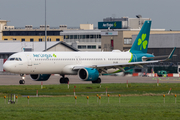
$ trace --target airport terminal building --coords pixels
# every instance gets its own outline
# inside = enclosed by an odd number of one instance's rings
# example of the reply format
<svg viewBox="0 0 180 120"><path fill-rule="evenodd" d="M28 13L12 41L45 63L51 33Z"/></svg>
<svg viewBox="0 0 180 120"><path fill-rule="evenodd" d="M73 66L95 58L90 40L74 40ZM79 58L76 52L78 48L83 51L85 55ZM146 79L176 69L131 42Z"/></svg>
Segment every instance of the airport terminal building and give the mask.
<svg viewBox="0 0 180 120"><path fill-rule="evenodd" d="M51 26L47 25L47 40L45 41L54 42L63 41L68 43L70 45L82 51L101 51L101 31L94 28L93 24L80 24L80 27L78 28L67 28L67 26L65 25L61 25L58 27L49 27ZM44 42L45 40L45 26L43 25L38 26L40 27L34 27L31 25L26 25L25 27L21 27L7 26L7 22L9 21L4 20L0 20L0 40L5 41L9 41L16 42L14 41L27 42Z"/></svg>

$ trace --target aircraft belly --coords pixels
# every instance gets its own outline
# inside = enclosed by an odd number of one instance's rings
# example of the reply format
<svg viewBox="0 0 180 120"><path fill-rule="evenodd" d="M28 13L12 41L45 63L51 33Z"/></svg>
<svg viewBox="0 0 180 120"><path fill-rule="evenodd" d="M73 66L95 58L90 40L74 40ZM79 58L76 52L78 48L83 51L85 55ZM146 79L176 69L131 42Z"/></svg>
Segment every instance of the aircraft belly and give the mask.
<svg viewBox="0 0 180 120"><path fill-rule="evenodd" d="M65 66L64 66L61 72L61 74L72 75L76 75L77 73L77 71L73 71L72 68L76 65L67 65Z"/></svg>
<svg viewBox="0 0 180 120"><path fill-rule="evenodd" d="M44 63L33 65L33 66L30 71L32 71L29 73L34 74L61 74L72 75L76 75L77 73L77 71L73 71L72 68L75 66L73 65L67 65L70 63L65 62L67 63L54 62L50 62L52 63Z"/></svg>

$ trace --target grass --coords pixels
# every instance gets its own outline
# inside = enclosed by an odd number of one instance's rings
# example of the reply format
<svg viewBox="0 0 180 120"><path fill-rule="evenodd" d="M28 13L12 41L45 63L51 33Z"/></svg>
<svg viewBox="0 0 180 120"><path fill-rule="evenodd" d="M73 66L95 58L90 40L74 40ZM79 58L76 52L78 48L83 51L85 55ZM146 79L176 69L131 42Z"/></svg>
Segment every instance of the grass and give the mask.
<svg viewBox="0 0 180 120"><path fill-rule="evenodd" d="M170 90L168 89L172 88L171 93L173 93L180 94L180 84L174 83L163 83L158 86L156 84L138 83L131 83L127 89L126 84L119 84L115 83L117 84L102 84L101 87L101 89L99 84L70 84L70 88L68 90L67 85L44 85L42 90L40 85L16 85L4 86L6 85L0 86L0 96L6 95L12 93L18 94L21 95L35 95L38 89L39 95L73 95L74 93L74 86L76 86L75 90L77 95L94 95L98 93L99 94L104 94L105 96L106 88L107 88L108 93L116 95L119 94L125 95L132 94L165 94Z"/></svg>
<svg viewBox="0 0 180 120"><path fill-rule="evenodd" d="M91 96L89 99L89 104L87 104L87 100L85 96L78 96L77 101L76 105L74 97L30 97L29 101L29 105L26 97L22 97L18 98L17 104L4 104L4 99L0 99L0 119L12 119L17 120L25 119L29 120L40 119L93 119L180 119L180 103L178 99L176 105L174 101L175 100L174 96L170 95L165 97L167 103L164 103L162 96L127 96L121 97L121 103L119 103L119 98L110 96L108 104L108 98L104 96L101 100L101 104L97 103L97 98Z"/></svg>
<svg viewBox="0 0 180 120"><path fill-rule="evenodd" d="M85 119L89 120L94 119L180 119L180 102L179 98L180 90L180 84L174 83L164 83L157 86L155 84L131 83L127 89L126 84L102 84L100 89L100 84L70 84L70 88L68 90L66 85L44 85L42 90L40 85L20 85L4 86L0 86L0 119L7 120L5 119L21 120L28 119L26 120L43 119L68 119ZM12 93L18 94L18 102L15 104L7 104L7 97L6 100L6 105L3 96ZM75 104L75 100L73 94L74 85L76 86L77 104ZM38 90L41 96L45 95L47 97L32 97L36 95L36 90ZM101 95L101 104L99 104L99 99L97 100L96 94ZM110 95L108 104L108 98L105 92L107 88ZM177 94L177 102L175 105L175 99L174 94ZM89 95L89 104L87 104L86 96ZM26 96L30 94L29 105ZM121 94L121 103L119 103L119 99L118 94ZM172 88L170 96L167 94L170 88ZM162 94L166 94L165 103Z"/></svg>

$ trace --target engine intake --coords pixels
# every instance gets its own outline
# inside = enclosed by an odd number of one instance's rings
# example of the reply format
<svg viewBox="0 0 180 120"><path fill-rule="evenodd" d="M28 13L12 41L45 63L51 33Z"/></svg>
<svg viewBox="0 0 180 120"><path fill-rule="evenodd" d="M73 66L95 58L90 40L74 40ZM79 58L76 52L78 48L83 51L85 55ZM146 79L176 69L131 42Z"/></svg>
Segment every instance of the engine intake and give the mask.
<svg viewBox="0 0 180 120"><path fill-rule="evenodd" d="M79 69L78 74L80 79L84 81L94 81L98 79L99 75L99 73L97 69L93 68L81 68L83 69Z"/></svg>
<svg viewBox="0 0 180 120"><path fill-rule="evenodd" d="M51 75L52 74L30 74L31 79L35 81L47 81Z"/></svg>

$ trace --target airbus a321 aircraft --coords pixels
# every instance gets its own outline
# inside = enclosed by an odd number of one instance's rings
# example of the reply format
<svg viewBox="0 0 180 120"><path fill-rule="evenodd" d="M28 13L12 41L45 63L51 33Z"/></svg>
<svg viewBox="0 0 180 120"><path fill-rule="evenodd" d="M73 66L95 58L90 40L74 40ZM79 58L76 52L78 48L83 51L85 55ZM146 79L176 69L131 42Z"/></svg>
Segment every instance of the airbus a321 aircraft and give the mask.
<svg viewBox="0 0 180 120"><path fill-rule="evenodd" d="M145 21L143 26L137 37L130 50L126 52L122 52L118 50L114 50L111 52L22 52L16 53L10 56L6 62L4 63L3 68L6 71L14 73L18 73L23 78L19 81L20 85L25 83L24 78L25 80L24 74L30 74L31 80L40 81L44 81L48 80L51 74L59 74L63 77L60 78L60 83L68 83L69 79L64 75L78 75L81 80L86 81L92 81L92 83L101 83L100 75L121 72L123 72L129 69L131 69L135 66L141 66L145 64L154 63L167 60L171 58L174 52L175 47L167 59L163 60L154 60L155 56L151 54L147 54L147 50L149 41L149 37L151 24L151 21Z"/></svg>

